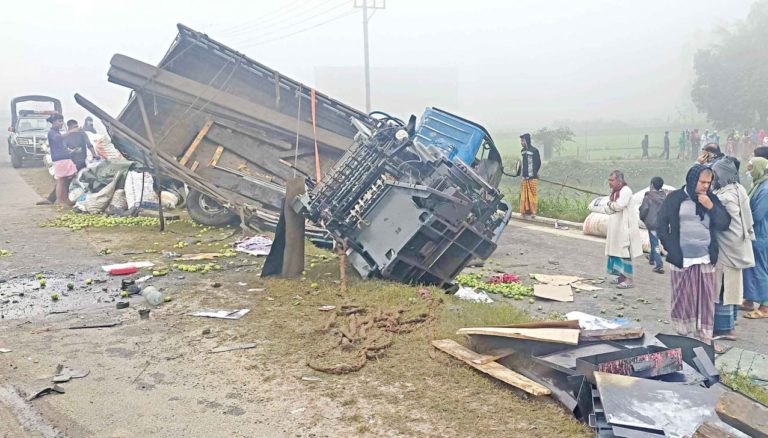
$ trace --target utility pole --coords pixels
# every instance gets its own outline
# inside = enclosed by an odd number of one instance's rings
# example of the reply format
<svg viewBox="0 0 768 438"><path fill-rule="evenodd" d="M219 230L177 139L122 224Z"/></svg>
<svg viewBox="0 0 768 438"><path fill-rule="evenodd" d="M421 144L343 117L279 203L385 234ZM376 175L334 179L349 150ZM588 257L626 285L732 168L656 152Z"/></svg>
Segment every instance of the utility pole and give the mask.
<svg viewBox="0 0 768 438"><path fill-rule="evenodd" d="M368 25L369 17L368 12L369 8L374 10L385 9L386 5L386 0L359 0L361 1L355 0L354 8L361 8L363 12L363 28L364 50L364 61L365 83L365 103L366 113L371 113L370 74L369 56Z"/></svg>

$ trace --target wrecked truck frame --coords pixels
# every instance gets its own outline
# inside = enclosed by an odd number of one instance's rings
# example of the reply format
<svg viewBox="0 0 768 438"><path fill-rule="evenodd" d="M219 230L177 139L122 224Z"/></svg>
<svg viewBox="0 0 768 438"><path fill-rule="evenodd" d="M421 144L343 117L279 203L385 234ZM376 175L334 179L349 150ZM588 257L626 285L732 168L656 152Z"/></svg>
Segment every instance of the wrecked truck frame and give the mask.
<svg viewBox="0 0 768 438"><path fill-rule="evenodd" d="M191 189L187 207L194 220L219 226L238 218L261 229L274 227L283 204L286 182L298 173L309 176L319 159L323 171L334 169L318 182L308 176L309 192L302 207L286 200L319 227L307 229L310 236L329 232L347 248L352 264L363 277L377 276L407 283L432 284L451 289L453 277L473 258L486 259L495 250L498 237L509 219L510 211L497 188L503 172L501 157L487 131L481 126L441 110L428 108L417 130L413 115L408 125L383 113L368 115L307 87L181 24L178 37L157 67L119 54L112 57L108 81L133 89L131 100L116 119L78 94L77 102L105 123L117 149L131 160L143 162L146 168L160 170L159 187L185 184ZM204 199L216 210L207 217L201 209ZM357 215L362 219L354 224L345 223L341 216Z"/></svg>
<svg viewBox="0 0 768 438"><path fill-rule="evenodd" d="M130 135L103 118L116 148L129 159L142 162L150 169L155 167L152 158L152 138L159 153L174 161L160 160L161 175L166 176L160 183L163 187L186 184L190 189L187 207L193 219L207 225L221 225L242 219L258 228L272 228L276 222L285 193L285 182L297 174L313 172L315 167L315 137L322 170L328 170L352 143L356 132L349 119L354 118L365 124L373 124L369 116L274 70L198 32L179 24L177 37L157 67L119 54L111 59L108 81L133 89L132 97L117 118L110 118L134 133Z"/></svg>

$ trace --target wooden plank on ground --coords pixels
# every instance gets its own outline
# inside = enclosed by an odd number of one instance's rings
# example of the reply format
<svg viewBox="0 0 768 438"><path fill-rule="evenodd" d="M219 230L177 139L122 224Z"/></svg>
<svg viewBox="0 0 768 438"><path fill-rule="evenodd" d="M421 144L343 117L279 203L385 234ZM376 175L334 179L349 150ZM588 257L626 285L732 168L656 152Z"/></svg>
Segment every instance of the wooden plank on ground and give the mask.
<svg viewBox="0 0 768 438"><path fill-rule="evenodd" d="M705 422L700 426L693 435L692 438L735 438L735 436L725 431L719 427L715 424L709 422Z"/></svg>
<svg viewBox="0 0 768 438"><path fill-rule="evenodd" d="M477 335L487 335L539 341L565 344L570 345L577 345L579 340L579 334L580 330L576 329L544 328L531 328L533 329L521 328L491 327L475 327L473 328L463 328L458 330L456 334Z"/></svg>
<svg viewBox="0 0 768 438"><path fill-rule="evenodd" d="M580 334L580 340L584 342L590 341L637 339L643 337L644 332L643 328L639 326L631 326L629 327L622 327L614 329L588 330L582 330Z"/></svg>
<svg viewBox="0 0 768 438"><path fill-rule="evenodd" d="M193 171L194 171L198 168L199 164L199 161L195 160L190 169Z"/></svg>
<svg viewBox="0 0 768 438"><path fill-rule="evenodd" d="M565 328L580 329L579 320L568 320L566 321L539 321L528 323L524 323L503 325L493 326L495 327L518 328Z"/></svg>
<svg viewBox="0 0 768 438"><path fill-rule="evenodd" d="M726 392L719 398L716 408L716 412L719 418L727 424L754 438L768 438L768 408L740 394L732 392Z"/></svg>
<svg viewBox="0 0 768 438"><path fill-rule="evenodd" d="M542 385L531 380L495 362L477 364L472 361L481 361L485 357L465 347L450 339L432 340L432 345L436 348L456 358L461 360L478 370L533 395L550 395L551 391Z"/></svg>
<svg viewBox="0 0 768 438"><path fill-rule="evenodd" d="M211 119L208 119L195 138L189 147L185 152L179 162L182 166L186 166L186 164L189 160L213 124L215 122Z"/></svg>
<svg viewBox="0 0 768 438"><path fill-rule="evenodd" d="M534 296L545 299L562 302L574 302L574 296L570 285L535 284L534 287Z"/></svg>
<svg viewBox="0 0 768 438"><path fill-rule="evenodd" d="M215 167L224 151L224 150L223 146L218 145L208 165L208 167Z"/></svg>

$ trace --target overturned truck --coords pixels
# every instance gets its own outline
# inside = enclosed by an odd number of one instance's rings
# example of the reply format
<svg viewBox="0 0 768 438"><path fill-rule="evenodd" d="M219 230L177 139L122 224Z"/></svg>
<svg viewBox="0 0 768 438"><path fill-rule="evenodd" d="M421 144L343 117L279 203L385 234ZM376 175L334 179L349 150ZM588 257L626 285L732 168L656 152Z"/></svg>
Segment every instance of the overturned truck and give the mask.
<svg viewBox="0 0 768 438"><path fill-rule="evenodd" d="M501 158L489 134L480 126L441 110L428 108L417 126L415 116L407 124L384 113L365 114L253 60L183 25L178 26L179 34L157 67L120 54L112 57L108 81L133 89L130 101L115 119L82 96L76 94L76 101L103 121L120 153L157 173L159 186L188 188L187 208L194 220L209 225L221 225L239 220L261 229L274 227L283 204L287 180L299 174L305 175L310 191L299 200L287 200L286 204L301 212L316 225L307 229L310 235L330 234L347 248L352 264L363 277L378 276L404 282L449 286L453 277L473 258L485 259L492 253L511 212L497 189L503 171Z"/></svg>

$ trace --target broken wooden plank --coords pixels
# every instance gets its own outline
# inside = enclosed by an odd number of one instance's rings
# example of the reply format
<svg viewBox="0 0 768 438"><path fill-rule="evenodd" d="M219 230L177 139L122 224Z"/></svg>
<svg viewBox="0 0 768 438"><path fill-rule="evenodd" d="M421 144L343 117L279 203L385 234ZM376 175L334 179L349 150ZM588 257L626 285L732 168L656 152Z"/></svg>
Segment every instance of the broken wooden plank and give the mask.
<svg viewBox="0 0 768 438"><path fill-rule="evenodd" d="M710 422L705 422L700 426L693 435L692 438L735 438L735 436L727 432L721 428L717 425Z"/></svg>
<svg viewBox="0 0 768 438"><path fill-rule="evenodd" d="M639 326L632 326L630 327L624 327L613 329L589 330L582 330L580 334L580 339L582 342L591 341L617 340L634 339L642 338L644 334L643 328Z"/></svg>
<svg viewBox="0 0 768 438"><path fill-rule="evenodd" d="M531 329L521 328L491 327L476 327L472 328L463 328L458 330L456 334L497 336L565 344L570 345L577 345L579 340L579 334L580 330L576 329L535 328Z"/></svg>
<svg viewBox="0 0 768 438"><path fill-rule="evenodd" d="M525 323L502 325L492 326L494 327L517 328L563 328L580 329L579 320L568 320L566 321L540 321Z"/></svg>
<svg viewBox="0 0 768 438"><path fill-rule="evenodd" d="M570 285L535 284L534 287L534 296L545 299L562 302L574 302L574 296Z"/></svg>
<svg viewBox="0 0 768 438"><path fill-rule="evenodd" d="M432 340L432 345L436 348L464 362L478 370L524 391L530 394L539 396L552 394L550 390L542 385L531 380L495 362L480 364L473 363L474 360L483 359L483 356L465 347L450 339Z"/></svg>
<svg viewBox="0 0 768 438"><path fill-rule="evenodd" d="M224 151L224 147L219 145L216 149L208 165L208 167L212 167L216 166Z"/></svg>
<svg viewBox="0 0 768 438"><path fill-rule="evenodd" d="M492 362L494 362L512 355L516 353L516 351L509 349L505 351L494 351L490 353L492 354L481 355L481 357L477 359L472 360L473 364L482 365Z"/></svg>
<svg viewBox="0 0 768 438"><path fill-rule="evenodd" d="M208 119L203 126L189 147L185 152L179 162L183 166L185 166L213 124L215 120Z"/></svg>
<svg viewBox="0 0 768 438"><path fill-rule="evenodd" d="M754 438L768 438L768 408L740 394L732 392L726 392L720 398L716 406L716 412L719 418L725 423Z"/></svg>

